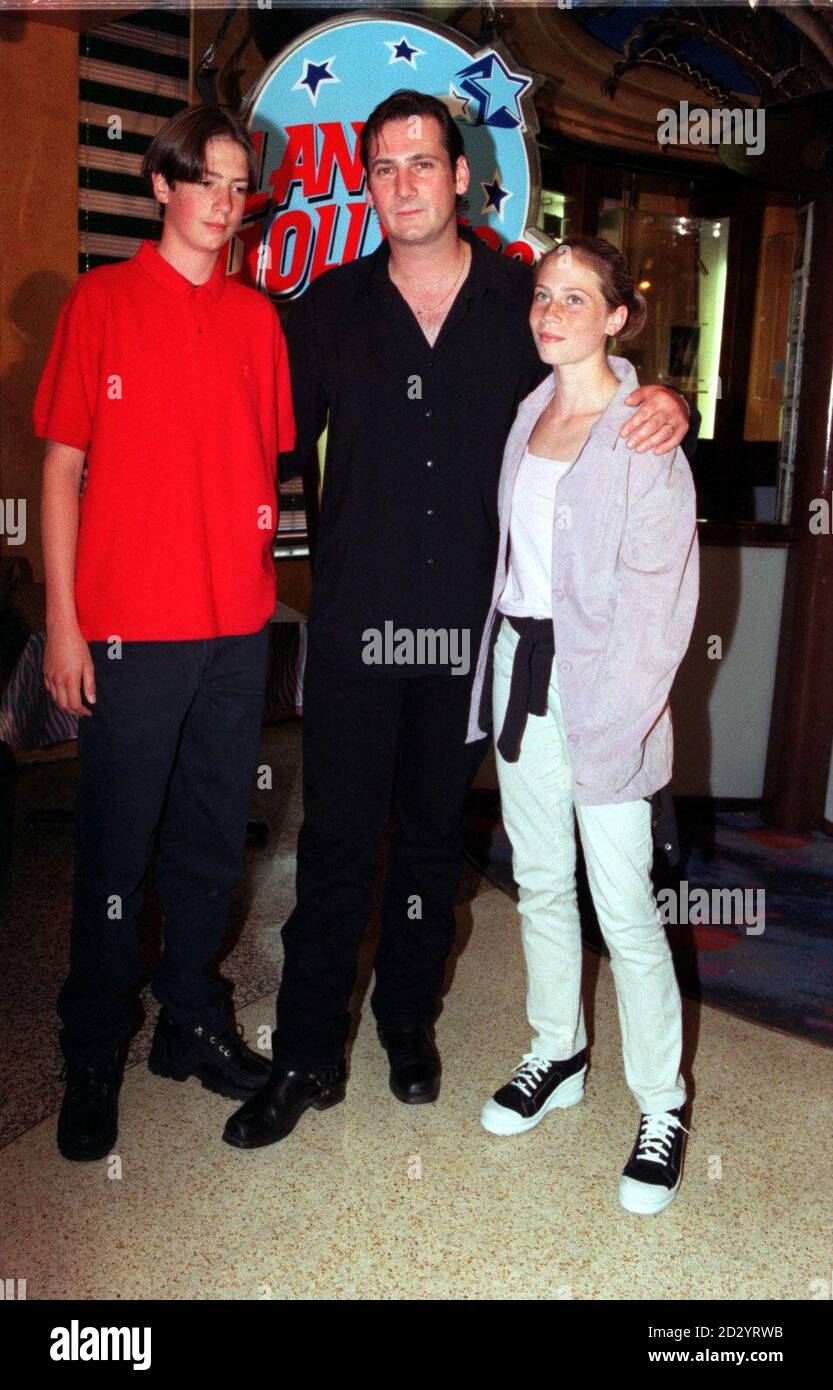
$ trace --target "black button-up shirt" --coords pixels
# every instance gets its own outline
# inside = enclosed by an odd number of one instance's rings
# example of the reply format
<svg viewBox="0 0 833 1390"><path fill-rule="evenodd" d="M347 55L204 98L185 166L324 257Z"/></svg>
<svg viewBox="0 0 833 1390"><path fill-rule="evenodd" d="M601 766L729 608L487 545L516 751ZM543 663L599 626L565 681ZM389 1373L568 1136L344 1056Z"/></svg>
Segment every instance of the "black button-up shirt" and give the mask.
<svg viewBox="0 0 833 1390"><path fill-rule="evenodd" d="M388 273L389 245L385 240L374 254L323 274L291 308L285 320L298 435L295 453L280 457L283 479L298 475L330 415L309 624L310 647L353 672L410 675L426 674L426 666L366 665L362 658L367 630L383 631L387 621L397 629L468 629L473 663L490 601L498 541L497 486L504 445L519 403L551 370L539 359L528 323L533 284L531 268L495 252L463 228L472 249L471 266L432 348Z"/></svg>
<svg viewBox="0 0 833 1390"><path fill-rule="evenodd" d="M534 283L533 268L493 251L466 228L459 229L472 248L471 266L432 348L388 273L390 247L386 241L371 255L324 273L291 308L285 319L297 429L296 451L281 456L281 478L298 477L330 416L309 623L309 646L354 673L421 675L436 667L367 664L363 660L368 629L384 633L386 623L415 634L422 630L468 630L473 665L491 597L498 543L497 490L503 449L519 403L551 372L537 354L528 319ZM700 417L692 407L692 425L682 447L692 456Z"/></svg>

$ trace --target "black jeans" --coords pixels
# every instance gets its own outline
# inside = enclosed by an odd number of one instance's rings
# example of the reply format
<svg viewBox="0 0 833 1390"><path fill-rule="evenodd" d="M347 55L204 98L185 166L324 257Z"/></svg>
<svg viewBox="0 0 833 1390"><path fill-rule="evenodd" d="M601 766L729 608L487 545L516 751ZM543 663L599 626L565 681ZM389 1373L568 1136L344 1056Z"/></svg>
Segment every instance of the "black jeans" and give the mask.
<svg viewBox="0 0 833 1390"><path fill-rule="evenodd" d="M455 938L453 903L462 868L464 803L468 788L488 745L485 739L467 746L465 738L473 673L399 677L376 674L354 677L310 652L304 678L303 767L304 818L297 853L297 906L282 930L286 961L277 1006L274 1058L279 1066L316 1071L341 1059L350 1025L349 1002L355 981L358 953L368 923L378 842L392 805L396 818L382 906L382 934L375 962L376 985L370 1002L379 1024L390 1029L433 1023L447 959Z"/></svg>
<svg viewBox="0 0 833 1390"><path fill-rule="evenodd" d="M76 837L69 975L58 999L62 1050L68 1061L95 1064L108 1060L130 1032L139 1014L135 988L141 973L136 928L146 870L158 830L157 885L165 921L165 946L152 989L177 1023L200 1019L215 1028L228 1022L229 1005L224 984L205 970L220 948L232 895L238 881L259 744L269 638L268 627L252 635L180 642L124 642L119 659L110 659L108 643L91 642L97 697L91 716L81 719L79 731L80 780L76 808Z"/></svg>

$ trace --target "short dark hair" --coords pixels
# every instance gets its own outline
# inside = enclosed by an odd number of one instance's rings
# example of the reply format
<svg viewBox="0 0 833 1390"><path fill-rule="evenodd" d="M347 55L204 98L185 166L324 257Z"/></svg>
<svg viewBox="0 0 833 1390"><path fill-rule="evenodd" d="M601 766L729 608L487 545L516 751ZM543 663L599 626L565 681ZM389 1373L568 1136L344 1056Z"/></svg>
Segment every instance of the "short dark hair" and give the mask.
<svg viewBox="0 0 833 1390"><path fill-rule="evenodd" d="M205 169L205 150L209 141L216 138L231 139L241 147L246 155L248 170L248 192L254 192L257 186L257 157L249 130L238 117L218 107L207 105L199 105L182 108L160 128L144 156L141 173L148 179L155 173L161 173L172 188L179 181L195 183L202 179Z"/></svg>
<svg viewBox="0 0 833 1390"><path fill-rule="evenodd" d="M386 124L395 120L406 120L416 116L423 117L433 117L440 125L442 143L448 155L452 171L456 172L457 161L465 152L462 134L445 104L436 97L411 89L399 89L374 108L363 127L360 138L360 157L365 171L369 173L371 141L378 140L380 130Z"/></svg>

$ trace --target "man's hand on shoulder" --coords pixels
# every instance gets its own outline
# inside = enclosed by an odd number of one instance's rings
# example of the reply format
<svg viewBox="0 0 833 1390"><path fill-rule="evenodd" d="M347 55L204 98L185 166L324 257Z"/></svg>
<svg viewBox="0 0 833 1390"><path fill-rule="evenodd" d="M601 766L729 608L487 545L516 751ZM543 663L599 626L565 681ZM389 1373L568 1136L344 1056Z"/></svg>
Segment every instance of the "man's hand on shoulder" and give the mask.
<svg viewBox="0 0 833 1390"><path fill-rule="evenodd" d="M690 413L684 399L677 391L655 384L636 388L626 399L625 404L639 407L631 418L625 423L620 431L620 436L627 447L641 453L651 450L658 455L668 453L681 444L689 430Z"/></svg>

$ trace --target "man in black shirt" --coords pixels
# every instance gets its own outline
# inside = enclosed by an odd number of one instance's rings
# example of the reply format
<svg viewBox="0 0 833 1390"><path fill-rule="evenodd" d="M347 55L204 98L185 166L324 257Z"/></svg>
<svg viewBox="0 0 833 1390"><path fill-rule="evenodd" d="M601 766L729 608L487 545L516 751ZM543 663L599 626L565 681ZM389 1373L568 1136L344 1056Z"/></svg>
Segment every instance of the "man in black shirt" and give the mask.
<svg viewBox="0 0 833 1390"><path fill-rule="evenodd" d="M529 267L494 252L457 222L457 201L470 182L461 135L442 103L417 92L396 93L373 112L361 134L369 197L388 236L375 253L320 276L285 319L298 435L296 453L282 458L282 477L298 475L329 418L304 689L304 816L297 856L297 906L282 930L285 952L270 1082L229 1119L223 1137L237 1148L260 1147L285 1137L308 1106L323 1109L345 1097L345 1046L359 947L367 926L378 843L393 802L396 824L387 871L372 1006L391 1067L391 1089L405 1103L431 1102L439 1092L440 1063L431 1031L455 930L452 906L462 867L464 800L487 743L465 744L473 664L491 596L498 537L497 486L504 444L519 403L551 370L538 357L528 322L534 275ZM642 406L626 426L630 444L663 453L681 441L689 425L680 396L661 387L642 387L628 402Z"/></svg>

